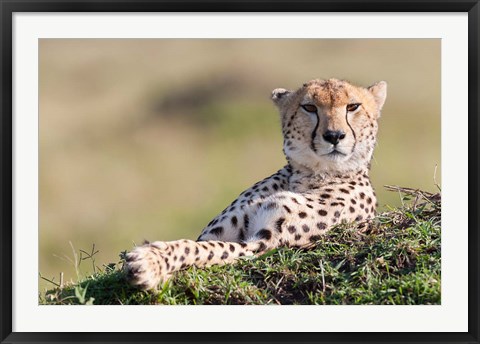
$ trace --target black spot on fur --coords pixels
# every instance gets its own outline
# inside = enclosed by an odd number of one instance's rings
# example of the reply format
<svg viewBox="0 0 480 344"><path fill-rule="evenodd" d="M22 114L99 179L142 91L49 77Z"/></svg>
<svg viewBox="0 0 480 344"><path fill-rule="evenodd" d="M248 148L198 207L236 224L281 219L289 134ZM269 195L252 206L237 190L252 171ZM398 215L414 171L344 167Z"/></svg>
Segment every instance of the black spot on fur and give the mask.
<svg viewBox="0 0 480 344"><path fill-rule="evenodd" d="M302 236L300 234L296 234L294 237L294 238L297 242Z"/></svg>
<svg viewBox="0 0 480 344"><path fill-rule="evenodd" d="M228 256L228 252L224 251L221 257L222 260L226 259Z"/></svg>
<svg viewBox="0 0 480 344"><path fill-rule="evenodd" d="M270 240L272 236L272 234L270 230L266 229L262 229L257 233L257 237L260 239L263 239Z"/></svg>
<svg viewBox="0 0 480 344"><path fill-rule="evenodd" d="M356 212L354 211L356 210L352 207L349 207L349 211L352 213Z"/></svg>
<svg viewBox="0 0 480 344"><path fill-rule="evenodd" d="M291 212L290 208L285 205L283 205L284 209L289 213L291 213Z"/></svg>
<svg viewBox="0 0 480 344"><path fill-rule="evenodd" d="M195 255L198 255L199 253L199 249L197 246L195 249Z"/></svg>
<svg viewBox="0 0 480 344"><path fill-rule="evenodd" d="M245 214L244 217L244 222L245 230L248 230L249 224L249 218L247 214Z"/></svg>
<svg viewBox="0 0 480 344"><path fill-rule="evenodd" d="M185 247L185 250L184 251L186 255L188 255L190 251L190 248L189 247Z"/></svg>
<svg viewBox="0 0 480 344"><path fill-rule="evenodd" d="M221 235L223 231L223 227L219 226L220 227L215 227L210 230L210 233L216 235L216 236L220 236Z"/></svg>
<svg viewBox="0 0 480 344"><path fill-rule="evenodd" d="M231 219L232 226L235 227L237 226L238 220L236 216L233 216Z"/></svg>
<svg viewBox="0 0 480 344"><path fill-rule="evenodd" d="M232 244L229 245L229 250L232 252L236 251L235 250L235 246Z"/></svg>
<svg viewBox="0 0 480 344"><path fill-rule="evenodd" d="M277 204L273 202L270 202L266 204L265 207L266 210L272 210L277 208Z"/></svg>
<svg viewBox="0 0 480 344"><path fill-rule="evenodd" d="M308 225L304 224L302 227L303 231L306 233L310 231L310 229Z"/></svg>
<svg viewBox="0 0 480 344"><path fill-rule="evenodd" d="M328 213L326 210L322 209L318 211L318 214L322 216L326 216Z"/></svg>
<svg viewBox="0 0 480 344"><path fill-rule="evenodd" d="M318 223L317 224L318 229L323 230L327 228L327 227L326 223L320 222Z"/></svg>
<svg viewBox="0 0 480 344"><path fill-rule="evenodd" d="M310 242L314 243L318 241L318 239L319 241L321 237L318 235L312 235L309 239Z"/></svg>
<svg viewBox="0 0 480 344"><path fill-rule="evenodd" d="M299 215L299 217L303 219L303 218L307 217L307 213L303 212L301 212L297 215Z"/></svg>
<svg viewBox="0 0 480 344"><path fill-rule="evenodd" d="M342 193L349 194L349 190L341 188L339 189Z"/></svg>
<svg viewBox="0 0 480 344"><path fill-rule="evenodd" d="M329 194L323 194L319 196L322 198L327 199L331 197L331 195Z"/></svg>
<svg viewBox="0 0 480 344"><path fill-rule="evenodd" d="M266 246L262 241L261 243L260 241L259 246L256 252L261 252L266 250Z"/></svg>
<svg viewBox="0 0 480 344"><path fill-rule="evenodd" d="M207 259L210 260L212 259L214 255L213 251L210 251L209 255L208 255Z"/></svg>
<svg viewBox="0 0 480 344"><path fill-rule="evenodd" d="M280 233L282 233L282 224L284 223L285 219L286 218L279 218L275 223L275 229Z"/></svg>
<svg viewBox="0 0 480 344"><path fill-rule="evenodd" d="M296 232L296 227L292 225L291 224L288 228L289 233L290 233L294 234L292 233Z"/></svg>

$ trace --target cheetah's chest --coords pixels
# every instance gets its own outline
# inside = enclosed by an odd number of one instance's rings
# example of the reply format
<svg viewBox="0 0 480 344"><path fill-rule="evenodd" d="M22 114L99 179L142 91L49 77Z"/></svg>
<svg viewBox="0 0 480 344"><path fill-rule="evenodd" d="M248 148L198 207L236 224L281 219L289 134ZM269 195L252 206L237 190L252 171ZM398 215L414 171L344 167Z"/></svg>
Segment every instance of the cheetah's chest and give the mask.
<svg viewBox="0 0 480 344"><path fill-rule="evenodd" d="M375 193L366 174L349 178L344 178L326 179L318 177L316 178L308 178L291 182L289 186L291 192L303 195L306 199L312 200L311 204L318 207L318 215L327 219L329 224L332 225L343 221L347 222L360 221L374 217L376 206L377 205Z"/></svg>

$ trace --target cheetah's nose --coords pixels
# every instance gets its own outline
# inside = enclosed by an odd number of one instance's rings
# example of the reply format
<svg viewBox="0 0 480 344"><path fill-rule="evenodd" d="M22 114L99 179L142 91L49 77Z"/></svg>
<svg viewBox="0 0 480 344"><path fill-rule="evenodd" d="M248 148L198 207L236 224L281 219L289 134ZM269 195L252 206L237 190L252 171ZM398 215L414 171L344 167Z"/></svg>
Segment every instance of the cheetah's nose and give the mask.
<svg viewBox="0 0 480 344"><path fill-rule="evenodd" d="M342 131L337 131L327 130L323 135L323 137L326 141L331 143L334 145L338 144L339 141L345 138L346 134Z"/></svg>

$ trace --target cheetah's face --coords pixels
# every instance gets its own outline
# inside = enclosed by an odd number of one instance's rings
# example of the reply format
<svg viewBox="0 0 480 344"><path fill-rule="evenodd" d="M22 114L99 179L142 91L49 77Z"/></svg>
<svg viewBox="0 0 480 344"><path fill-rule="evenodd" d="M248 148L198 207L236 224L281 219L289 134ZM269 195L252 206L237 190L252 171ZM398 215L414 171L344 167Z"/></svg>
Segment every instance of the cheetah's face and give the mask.
<svg viewBox="0 0 480 344"><path fill-rule="evenodd" d="M282 127L284 138L284 151L288 158L315 171L322 172L345 172L367 166L371 159L376 140L377 128L377 121L386 96L386 82L380 82L368 88L354 86L345 81L330 79L328 80L313 80L307 83L301 88L294 92L283 89L277 89L273 91L272 98L280 110L282 121Z"/></svg>

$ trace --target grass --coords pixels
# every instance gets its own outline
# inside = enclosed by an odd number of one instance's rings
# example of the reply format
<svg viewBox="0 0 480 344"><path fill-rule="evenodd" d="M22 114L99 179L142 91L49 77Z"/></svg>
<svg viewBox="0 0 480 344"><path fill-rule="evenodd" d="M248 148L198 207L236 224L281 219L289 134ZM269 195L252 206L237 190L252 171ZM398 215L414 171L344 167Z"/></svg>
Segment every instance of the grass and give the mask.
<svg viewBox="0 0 480 344"><path fill-rule="evenodd" d="M370 223L359 226L345 224L335 227L310 249L278 248L257 258L242 259L233 265L215 266L204 269L193 267L178 273L156 292L138 290L127 285L121 269L122 261L106 265L100 269L95 266L95 247L90 251L81 251L75 260L77 266L86 260L93 264L94 273L86 277L79 277L77 284L59 284L39 296L39 303L45 305L102 304L139 304L144 305L159 304L178 305L223 304L328 304L332 305L351 304L385 304L396 305L441 304L441 204L440 195L406 188L390 188L402 194L402 207L389 209L379 215Z"/></svg>

